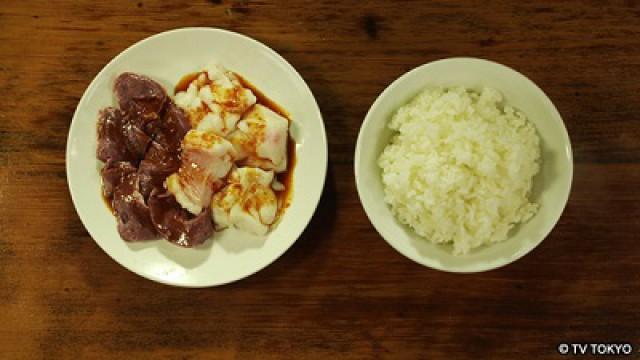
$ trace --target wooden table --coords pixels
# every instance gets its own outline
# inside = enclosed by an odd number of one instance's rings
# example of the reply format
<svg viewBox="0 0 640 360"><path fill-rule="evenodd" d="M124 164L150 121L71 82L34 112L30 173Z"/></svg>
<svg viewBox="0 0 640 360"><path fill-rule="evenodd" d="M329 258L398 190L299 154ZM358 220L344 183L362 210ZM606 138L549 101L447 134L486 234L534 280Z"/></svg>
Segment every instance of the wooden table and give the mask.
<svg viewBox="0 0 640 360"><path fill-rule="evenodd" d="M0 359L110 358L131 359L271 358L315 359L344 358L512 359L560 357L556 349L561 342L630 342L640 351L640 41L640 5L637 1L591 2L447 1L193 1L5 1L0 8L0 188ZM146 280L117 265L90 238L75 212L67 189L65 169L65 140L74 109L89 82L110 59L136 41L165 30L191 26L219 27L247 34L273 47L295 66L310 85L322 109L329 138L330 166L324 195L313 221L295 245L280 260L252 277L227 286L205 289L172 288ZM552 98L566 122L575 155L574 183L569 203L557 227L533 253L505 268L475 275L455 275L423 268L393 251L372 228L359 203L353 177L353 153L359 127L373 99L397 76L420 64L451 56L473 56L491 59L515 68L533 80Z"/></svg>

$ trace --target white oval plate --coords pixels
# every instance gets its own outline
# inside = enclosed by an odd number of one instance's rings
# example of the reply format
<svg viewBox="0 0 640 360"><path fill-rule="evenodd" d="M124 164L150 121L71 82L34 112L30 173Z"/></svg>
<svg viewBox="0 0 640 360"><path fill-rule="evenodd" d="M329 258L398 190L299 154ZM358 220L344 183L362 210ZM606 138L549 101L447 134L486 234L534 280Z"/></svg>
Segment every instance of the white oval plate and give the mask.
<svg viewBox="0 0 640 360"><path fill-rule="evenodd" d="M498 63L474 58L451 58L436 61L420 66L401 76L385 89L370 108L360 130L356 146L354 167L357 189L366 214L376 229L391 246L406 257L425 266L444 271L466 273L490 270L509 264L527 254L543 241L558 221L568 200L573 176L573 164L570 140L562 119L554 105L539 87L519 72ZM501 92L507 103L522 111L535 126L541 141L542 159L541 171L534 179L532 198L541 205L537 214L527 222L514 228L506 241L474 249L469 254L462 256L452 256L451 246L432 243L416 234L408 227L398 222L384 200L384 191L377 159L390 140L392 132L387 126L389 119L397 109L408 102L426 87L462 86L478 90L485 86L491 87Z"/></svg>
<svg viewBox="0 0 640 360"><path fill-rule="evenodd" d="M309 222L317 206L324 186L327 164L327 143L322 117L314 97L306 83L293 67L276 52L263 44L246 36L220 29L204 28L185 28L157 34L137 43L125 50L104 67L91 83L81 99L74 115L68 137L66 156L67 179L73 202L83 224L100 247L122 266L146 278L166 284L187 287L202 287L220 285L244 278L264 268L280 256L295 242ZM116 104L112 90L114 80L120 73L128 71L146 75L163 85L170 95L182 76L199 70L213 59L230 69L239 73L290 113L292 118L291 133L296 142L297 164L294 170L292 202L278 225L265 237L257 237L235 230L227 230L217 233L202 248L184 249L163 240L140 243L126 243L120 237L116 228L116 220L101 198L101 181L99 173L102 163L96 159L97 117L99 109Z"/></svg>

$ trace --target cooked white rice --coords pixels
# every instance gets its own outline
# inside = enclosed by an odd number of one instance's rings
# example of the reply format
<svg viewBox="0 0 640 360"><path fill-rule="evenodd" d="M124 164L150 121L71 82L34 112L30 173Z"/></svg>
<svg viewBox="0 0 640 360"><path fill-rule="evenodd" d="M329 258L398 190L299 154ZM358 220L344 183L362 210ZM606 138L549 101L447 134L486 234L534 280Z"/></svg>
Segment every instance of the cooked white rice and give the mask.
<svg viewBox="0 0 640 360"><path fill-rule="evenodd" d="M396 133L379 158L386 201L399 221L410 226L419 235L435 243L452 243L454 255L464 254L481 245L504 241L509 231L515 224L526 221L536 213L539 205L529 201L533 177L539 172L540 152L539 138L534 127L522 113L502 103L502 95L494 89L484 88L480 93L460 88L446 89L427 89L395 113L388 126Z"/></svg>

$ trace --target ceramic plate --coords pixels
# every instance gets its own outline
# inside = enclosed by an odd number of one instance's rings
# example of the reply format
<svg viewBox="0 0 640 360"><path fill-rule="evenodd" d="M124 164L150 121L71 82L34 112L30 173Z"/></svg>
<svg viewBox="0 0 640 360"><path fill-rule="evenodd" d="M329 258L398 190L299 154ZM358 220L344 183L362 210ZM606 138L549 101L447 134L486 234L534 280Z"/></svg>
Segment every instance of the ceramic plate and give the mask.
<svg viewBox="0 0 640 360"><path fill-rule="evenodd" d="M322 117L313 95L303 79L291 65L272 49L257 41L240 34L218 29L204 28L188 28L161 33L141 41L122 52L103 68L91 83L81 99L74 115L69 132L66 157L67 177L73 202L84 225L97 244L118 263L141 276L166 284L189 287L203 287L223 284L244 278L267 266L285 252L298 238L312 217L323 189L327 165L327 143ZM294 172L292 202L280 222L267 236L259 237L232 229L218 232L200 248L181 248L163 240L140 243L127 243L122 240L116 230L116 220L101 198L101 181L99 173L102 164L96 157L98 110L116 104L112 89L115 78L122 72L133 72L148 76L163 85L169 94L182 76L200 70L213 59L229 69L240 74L291 114L291 133L296 143L297 163Z"/></svg>

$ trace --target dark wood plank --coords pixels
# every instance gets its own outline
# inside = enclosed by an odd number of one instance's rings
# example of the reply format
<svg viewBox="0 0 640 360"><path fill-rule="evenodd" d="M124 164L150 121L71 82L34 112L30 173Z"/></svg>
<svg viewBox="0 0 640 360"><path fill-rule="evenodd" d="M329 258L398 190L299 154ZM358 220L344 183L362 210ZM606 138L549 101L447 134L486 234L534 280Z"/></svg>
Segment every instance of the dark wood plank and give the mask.
<svg viewBox="0 0 640 360"><path fill-rule="evenodd" d="M0 9L0 147L0 352L2 358L316 358L548 358L556 356L556 344L565 341L632 341L640 349L640 316L636 308L640 297L640 252L636 249L640 228L640 5L637 1L493 2L453 1L296 1L88 1L52 0L44 1L6 1ZM81 225L68 195L64 165L65 140L74 108L91 79L113 57L134 42L157 32L185 26L215 26L241 32L268 44L288 59L307 80L322 108L329 137L331 165L325 193L313 222L293 248L274 264L248 279L220 288L190 290L157 285L123 269L100 250ZM475 275L452 275L422 268L393 251L371 227L358 201L352 171L356 133L369 106L385 86L407 70L426 62L449 56L480 56L514 67L538 83L557 105L569 129L576 161L573 192L561 222L542 245L523 259L502 269Z"/></svg>

